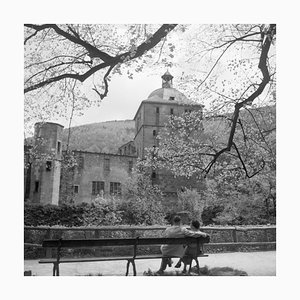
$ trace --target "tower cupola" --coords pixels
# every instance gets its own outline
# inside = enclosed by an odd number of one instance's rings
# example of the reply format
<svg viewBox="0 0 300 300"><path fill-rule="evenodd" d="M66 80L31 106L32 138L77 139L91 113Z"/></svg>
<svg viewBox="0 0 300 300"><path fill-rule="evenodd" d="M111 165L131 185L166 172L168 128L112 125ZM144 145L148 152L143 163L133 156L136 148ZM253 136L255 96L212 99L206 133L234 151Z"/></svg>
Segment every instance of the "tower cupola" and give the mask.
<svg viewBox="0 0 300 300"><path fill-rule="evenodd" d="M162 88L172 88L173 86L173 81L172 83L173 77L169 72L168 70L167 70L164 75L161 76L162 80Z"/></svg>

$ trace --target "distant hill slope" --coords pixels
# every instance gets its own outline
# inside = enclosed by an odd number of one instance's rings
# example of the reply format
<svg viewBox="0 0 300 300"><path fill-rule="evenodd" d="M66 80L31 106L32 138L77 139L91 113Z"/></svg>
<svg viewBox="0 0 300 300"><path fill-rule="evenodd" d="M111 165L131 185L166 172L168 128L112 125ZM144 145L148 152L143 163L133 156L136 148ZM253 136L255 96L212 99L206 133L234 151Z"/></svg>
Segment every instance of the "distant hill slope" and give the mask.
<svg viewBox="0 0 300 300"><path fill-rule="evenodd" d="M75 150L80 150L94 152L116 153L119 147L128 142L134 138L135 130L135 125L133 120L126 120L122 121L110 121L90 124L73 127L71 127L71 132L69 144L69 148ZM65 146L67 143L69 129L67 128L63 130L63 136L62 140L65 150Z"/></svg>
<svg viewBox="0 0 300 300"><path fill-rule="evenodd" d="M94 152L117 153L118 148L124 144L134 139L135 131L135 124L133 120L121 120L119 121L110 121L90 124L73 127L71 127L70 145L69 148L73 150L78 150ZM266 107L262 107L255 111L251 110L256 117L260 116L260 125L264 127L264 120L268 123L267 119L271 116L276 116L276 106L270 106ZM63 149L66 149L66 147L69 129L65 128L63 131ZM252 123L254 122L247 111L242 110L240 115ZM33 137L26 139L29 144L33 142ZM276 119L272 117L275 126Z"/></svg>

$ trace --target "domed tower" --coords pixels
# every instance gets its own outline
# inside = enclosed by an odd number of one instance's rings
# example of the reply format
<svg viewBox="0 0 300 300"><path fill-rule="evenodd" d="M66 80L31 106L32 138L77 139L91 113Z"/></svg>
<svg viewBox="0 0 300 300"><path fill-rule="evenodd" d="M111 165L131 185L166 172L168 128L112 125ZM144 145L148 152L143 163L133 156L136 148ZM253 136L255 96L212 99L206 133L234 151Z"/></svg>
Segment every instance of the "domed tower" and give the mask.
<svg viewBox="0 0 300 300"><path fill-rule="evenodd" d="M30 198L33 203L50 204L58 205L60 180L62 149L62 134L63 126L57 123L45 122L40 122L35 124L34 140L35 140L34 150L36 154L32 169L31 175Z"/></svg>
<svg viewBox="0 0 300 300"><path fill-rule="evenodd" d="M140 105L134 118L135 122L135 136L134 141L138 158L139 157L145 157L145 148L156 146L158 146L157 136L161 128L165 126L169 119L170 115L174 115L178 116L188 111L197 110L202 110L203 106L187 99L185 95L173 87L173 77L168 71L161 76L162 80L162 87L153 91L146 100L143 100Z"/></svg>
<svg viewBox="0 0 300 300"><path fill-rule="evenodd" d="M134 118L136 132L134 140L137 156L141 158L145 157L147 148L159 147L159 141L157 137L159 133L166 125L171 115L179 116L185 113L197 110L202 111L204 105L201 105L189 100L185 95L173 87L173 77L168 71L161 76L162 80L162 87L153 91L148 97L147 99L142 101ZM178 191L181 187L194 188L198 188L198 184L195 180L175 177L167 170L161 169L152 170L150 175L153 184L158 184L165 195L169 195L171 199L175 199Z"/></svg>

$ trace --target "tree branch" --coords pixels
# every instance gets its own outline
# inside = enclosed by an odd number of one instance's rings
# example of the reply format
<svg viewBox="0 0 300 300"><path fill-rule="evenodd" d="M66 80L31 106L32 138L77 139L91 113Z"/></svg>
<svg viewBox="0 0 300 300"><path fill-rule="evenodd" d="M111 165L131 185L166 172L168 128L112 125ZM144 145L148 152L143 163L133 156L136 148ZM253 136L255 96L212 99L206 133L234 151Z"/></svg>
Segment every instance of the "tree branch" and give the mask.
<svg viewBox="0 0 300 300"><path fill-rule="evenodd" d="M78 33L75 32L75 36L72 35L58 27L56 24L49 24L39 25L29 24L25 24L25 26L36 30L37 31L43 30L47 28L51 28L52 29L59 35L76 44L80 45L85 48L88 52L91 58L96 57L100 58L101 60L105 62L113 58L112 57L112 56L102 51L85 41L80 38ZM71 30L69 25L68 27L74 35L74 30Z"/></svg>
<svg viewBox="0 0 300 300"><path fill-rule="evenodd" d="M206 175L209 173L212 167L219 157L225 152L230 151L233 145L235 145L233 141L239 116L240 109L244 106L252 103L263 91L265 87L270 81L270 76L267 64L267 59L269 51L274 35L276 31L276 24L271 24L269 28L265 34L268 38L263 39L262 48L259 62L258 67L262 72L263 78L258 87L249 97L244 100L240 102L235 104L235 108L232 121L231 129L228 140L227 147L222 149L216 153L214 157L208 165L204 168ZM262 170L264 166L258 171L249 177L248 171L244 168L245 171L248 178L252 177ZM226 51L231 44L224 50ZM223 51L222 55L225 53Z"/></svg>
<svg viewBox="0 0 300 300"><path fill-rule="evenodd" d="M176 24L165 24L160 27L155 33L144 42L138 46L135 50L128 51L113 57L101 51L95 47L91 45L85 41L70 34L64 31L54 24L47 24L41 25L25 24L26 27L31 28L37 31L40 31L48 28L52 28L57 34L64 37L73 43L78 44L84 47L89 53L91 57L96 57L100 58L103 62L93 67L86 72L82 74L74 73L70 73L60 74L56 76L49 78L25 88L23 93L26 93L43 87L51 83L56 82L62 80L66 78L71 78L83 82L89 77L96 72L107 67L113 67L120 63L124 63L139 57L154 47L172 30L178 25Z"/></svg>
<svg viewBox="0 0 300 300"><path fill-rule="evenodd" d="M258 174L258 173L262 171L265 166L265 162L266 161L262 160L262 167L251 175L249 175L247 168L239 152L238 148L234 142L233 145L238 155L238 157L242 165L243 169L245 172L245 174L247 178L251 178Z"/></svg>
<svg viewBox="0 0 300 300"><path fill-rule="evenodd" d="M108 70L104 76L103 79L105 85L105 89L103 94L99 93L99 92L96 87L92 89L99 95L99 96L102 101L107 95L108 93L108 82L107 78L114 67L115 66L110 66Z"/></svg>

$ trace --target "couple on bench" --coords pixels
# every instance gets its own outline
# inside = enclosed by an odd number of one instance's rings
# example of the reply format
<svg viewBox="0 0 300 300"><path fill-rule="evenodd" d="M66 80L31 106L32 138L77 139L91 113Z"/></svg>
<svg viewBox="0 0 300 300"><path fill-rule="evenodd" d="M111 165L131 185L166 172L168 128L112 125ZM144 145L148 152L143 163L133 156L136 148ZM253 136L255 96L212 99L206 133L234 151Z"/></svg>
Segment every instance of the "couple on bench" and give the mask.
<svg viewBox="0 0 300 300"><path fill-rule="evenodd" d="M186 266L191 264L193 257L196 257L198 255L197 250L197 245L192 244L188 246L180 245L171 244L167 245L162 245L161 250L162 254L167 257L162 259L160 269L156 272L161 275L165 270L167 266L171 267L173 262L170 257L180 257L180 259L174 268L180 268L183 262L184 266L183 272L186 272ZM200 226L199 221L195 220L191 222L190 230L186 229L187 228L182 227L181 219L179 216L175 216L173 220L173 225L165 230L164 237L176 238L187 237L200 237L202 236L205 237L209 235L199 230Z"/></svg>

